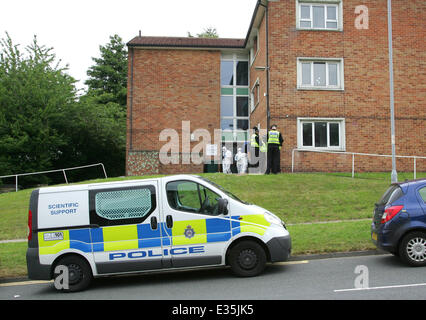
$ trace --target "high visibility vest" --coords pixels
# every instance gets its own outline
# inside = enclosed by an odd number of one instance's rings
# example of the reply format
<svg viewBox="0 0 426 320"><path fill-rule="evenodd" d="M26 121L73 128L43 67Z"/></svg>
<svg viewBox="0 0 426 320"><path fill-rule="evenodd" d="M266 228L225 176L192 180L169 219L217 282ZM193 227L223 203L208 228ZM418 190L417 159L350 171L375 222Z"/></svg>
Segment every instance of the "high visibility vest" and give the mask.
<svg viewBox="0 0 426 320"><path fill-rule="evenodd" d="M254 133L251 137L251 147L257 147L258 149L259 145L256 140L257 135L255 134Z"/></svg>
<svg viewBox="0 0 426 320"><path fill-rule="evenodd" d="M268 144L278 144L279 146L280 142L279 137L280 133L279 132L275 130L271 130L270 132L269 130Z"/></svg>

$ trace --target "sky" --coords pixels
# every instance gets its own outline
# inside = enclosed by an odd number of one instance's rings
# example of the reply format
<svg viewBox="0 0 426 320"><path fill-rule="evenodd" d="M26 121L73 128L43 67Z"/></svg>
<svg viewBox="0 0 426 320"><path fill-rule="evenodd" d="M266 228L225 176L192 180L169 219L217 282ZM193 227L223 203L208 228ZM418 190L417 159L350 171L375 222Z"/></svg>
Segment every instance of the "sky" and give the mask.
<svg viewBox="0 0 426 320"><path fill-rule="evenodd" d="M62 60L62 66L68 65L69 69L68 73L79 81L77 88L83 88L87 70L93 63L92 57L99 57L99 46L109 42L109 36L118 34L126 44L141 31L143 36L187 36L189 31L193 36L201 32L208 27L216 28L220 38L245 38L257 0L138 0L33 0L3 0L0 10L0 38L5 38L7 31L14 44L19 44L21 49L30 44L36 34L39 44L53 48L57 58Z"/></svg>

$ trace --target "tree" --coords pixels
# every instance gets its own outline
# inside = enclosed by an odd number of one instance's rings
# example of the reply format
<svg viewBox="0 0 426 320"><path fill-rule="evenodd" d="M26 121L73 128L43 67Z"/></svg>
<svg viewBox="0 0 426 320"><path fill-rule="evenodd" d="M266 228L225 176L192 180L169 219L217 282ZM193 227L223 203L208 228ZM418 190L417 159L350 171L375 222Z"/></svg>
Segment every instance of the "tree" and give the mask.
<svg viewBox="0 0 426 320"><path fill-rule="evenodd" d="M76 81L66 73L67 69L60 67L60 61L57 61L52 49L38 44L36 36L31 45L27 47L25 55L19 50L19 46L14 45L8 34L6 39L0 40L0 175L29 172L33 172L72 167L103 162L109 176L123 175L125 166L126 122L125 95L122 94L126 87L123 81L117 86L119 76L106 76L102 85L106 90L96 87L96 82L94 77L87 94L78 98L75 86ZM63 176L50 176L35 176L19 180L21 184L28 185L36 183L63 182ZM99 172L71 171L66 174L75 177L70 181L99 177ZM94 73L108 69L108 65L102 62L101 67L95 66L90 69ZM111 37L114 43L119 38ZM109 53L105 52L105 57L110 57Z"/></svg>
<svg viewBox="0 0 426 320"><path fill-rule="evenodd" d="M216 28L210 27L206 28L205 28L203 32L198 34L197 35L198 38L219 38L219 36L217 32ZM189 31L188 33L188 37L193 37Z"/></svg>
<svg viewBox="0 0 426 320"><path fill-rule="evenodd" d="M100 46L100 58L92 58L95 64L88 69L87 74L90 78L84 82L88 86L88 90L92 95L103 96L104 94L103 100L106 102L114 102L126 109L127 85L127 71L128 67L127 62L127 51L121 37L117 35L110 36L110 42L104 46Z"/></svg>
<svg viewBox="0 0 426 320"><path fill-rule="evenodd" d="M115 176L124 175L125 171L126 126L126 112L119 103L111 102L105 103L104 98L109 95L109 99L113 99L111 94L104 94L100 96L88 94L81 97L78 102L65 112L64 121L61 125L63 128L64 135L68 138L66 151L58 164L58 167L71 167L79 164L86 164L103 163L108 172L108 176ZM73 173L75 180L88 179L83 175L86 173L77 171Z"/></svg>
<svg viewBox="0 0 426 320"><path fill-rule="evenodd" d="M7 32L6 38L0 40L0 175L47 170L52 168L53 163L61 157L63 152L62 148L66 145L66 139L56 124L63 121L64 111L68 110L75 102L76 92L74 84L75 80L66 73L67 68L60 67L52 48L39 45L35 36L32 44L26 47L26 56L21 52L18 45L14 45Z"/></svg>

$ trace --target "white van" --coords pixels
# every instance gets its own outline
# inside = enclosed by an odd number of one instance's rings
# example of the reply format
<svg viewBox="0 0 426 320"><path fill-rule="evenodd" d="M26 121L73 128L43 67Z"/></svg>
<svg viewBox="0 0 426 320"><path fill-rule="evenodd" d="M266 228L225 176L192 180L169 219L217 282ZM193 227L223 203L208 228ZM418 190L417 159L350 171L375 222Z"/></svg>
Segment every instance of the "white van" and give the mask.
<svg viewBox="0 0 426 320"><path fill-rule="evenodd" d="M143 180L134 180L36 189L31 194L28 219L29 229L27 257L28 276L31 280L53 280L57 275L54 271L57 266L66 266L68 273L68 286L60 289L64 291L78 291L86 288L93 277L140 272L229 265L237 276L255 276L262 272L267 261L272 262L284 261L289 258L291 250L291 238L284 224L277 216L258 206L246 203L214 183L202 177L190 175L179 175Z"/></svg>

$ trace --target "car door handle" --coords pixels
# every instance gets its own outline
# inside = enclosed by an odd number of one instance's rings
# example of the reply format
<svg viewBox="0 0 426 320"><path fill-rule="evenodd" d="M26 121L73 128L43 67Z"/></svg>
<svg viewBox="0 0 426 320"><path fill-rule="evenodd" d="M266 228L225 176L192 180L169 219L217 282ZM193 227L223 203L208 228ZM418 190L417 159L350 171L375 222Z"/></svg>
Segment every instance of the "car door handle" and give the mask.
<svg viewBox="0 0 426 320"><path fill-rule="evenodd" d="M171 215L167 215L169 216L166 216L166 225L169 229L173 227L173 219Z"/></svg>
<svg viewBox="0 0 426 320"><path fill-rule="evenodd" d="M152 218L151 216L151 228L152 230L156 230L158 228L158 224L157 219L154 215Z"/></svg>

